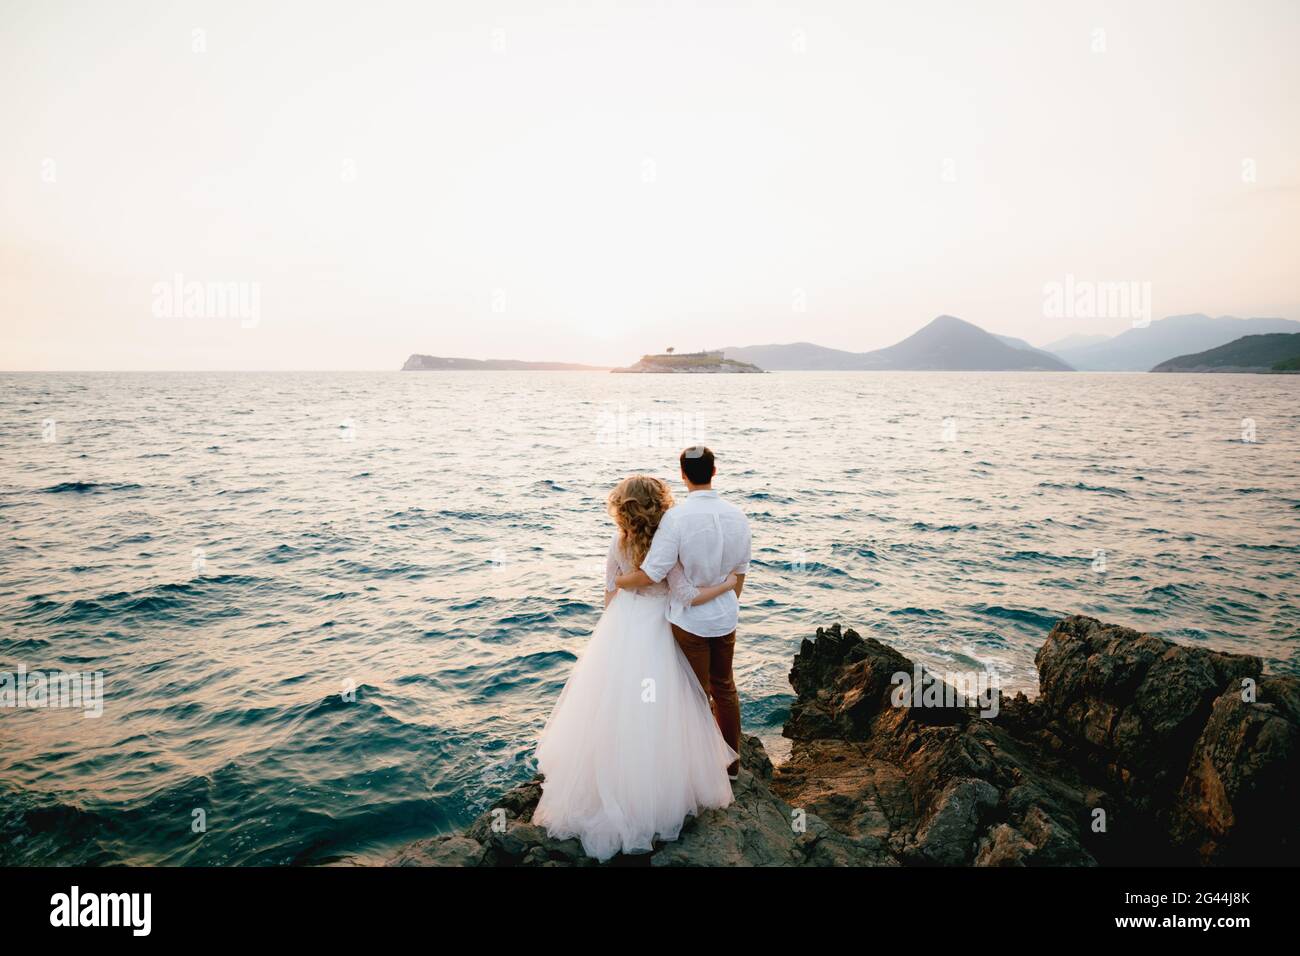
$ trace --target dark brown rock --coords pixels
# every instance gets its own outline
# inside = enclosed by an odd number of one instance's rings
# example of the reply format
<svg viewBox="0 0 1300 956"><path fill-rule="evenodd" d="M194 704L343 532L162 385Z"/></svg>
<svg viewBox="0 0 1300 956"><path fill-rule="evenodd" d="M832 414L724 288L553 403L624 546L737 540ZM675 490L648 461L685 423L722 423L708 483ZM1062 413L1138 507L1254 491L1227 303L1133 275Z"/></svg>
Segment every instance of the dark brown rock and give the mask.
<svg viewBox="0 0 1300 956"><path fill-rule="evenodd" d="M1263 676L1258 658L1186 647L1084 616L1059 621L1037 656L1041 689L1038 699L1002 697L998 715L986 720L970 709L893 706L890 676L913 671L912 662L881 643L833 626L803 644L790 675L798 697L785 733L794 740L790 761L778 770L773 787L792 804L804 806L851 837L868 831L905 864L1070 865L1156 863L1296 863L1298 825L1288 810L1300 795L1300 680ZM1258 682L1255 702L1242 698L1242 681Z"/></svg>
<svg viewBox="0 0 1300 956"><path fill-rule="evenodd" d="M1093 793L1069 770L1016 739L1008 730L961 708L896 706L890 698L894 673L914 674L913 662L881 643L832 626L802 646L791 680L803 689L785 733L795 737L790 761L779 769L773 785L782 796L854 836L869 830L900 862L922 865L963 865L972 863L1094 865L1083 825ZM998 827L1002 836L995 850L983 848ZM816 646L828 638L828 649ZM822 686L808 678L816 674Z"/></svg>
<svg viewBox="0 0 1300 956"><path fill-rule="evenodd" d="M1209 719L1198 738L1178 794L1173 815L1173 836L1206 863L1249 865L1294 865L1298 854L1296 812L1300 792L1300 681L1292 677L1264 677L1257 683L1253 701L1244 700L1244 687L1231 688L1215 700Z"/></svg>
<svg viewBox="0 0 1300 956"><path fill-rule="evenodd" d="M1045 723L1077 748L1078 756L1123 788L1127 797L1137 805L1154 809L1168 805L1186 773L1191 752L1208 719L1215 699L1232 683L1244 677L1258 679L1263 666L1257 658L1181 646L1131 629L1105 624L1088 617L1070 617L1058 623L1036 656L1040 677L1039 705Z"/></svg>
<svg viewBox="0 0 1300 956"><path fill-rule="evenodd" d="M785 725L784 736L799 740L833 738L854 740L864 738L871 721L888 703L891 676L899 670L910 670L912 665L904 656L874 639L863 640L852 628L844 633L837 624L826 630L819 628L815 640L803 640L790 674L790 681L798 696L791 709L791 716Z"/></svg>

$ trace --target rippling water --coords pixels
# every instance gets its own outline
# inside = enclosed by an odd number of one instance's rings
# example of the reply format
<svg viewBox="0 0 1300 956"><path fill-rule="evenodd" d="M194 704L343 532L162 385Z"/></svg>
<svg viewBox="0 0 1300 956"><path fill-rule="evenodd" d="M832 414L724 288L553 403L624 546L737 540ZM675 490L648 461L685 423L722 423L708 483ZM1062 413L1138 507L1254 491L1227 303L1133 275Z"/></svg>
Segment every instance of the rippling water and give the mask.
<svg viewBox="0 0 1300 956"><path fill-rule="evenodd" d="M792 653L815 626L841 620L943 669L991 667L1007 690L1036 688L1032 656L1057 616L1080 611L1183 642L1262 655L1275 671L1300 672L1297 570L1300 565L1300 380L1290 376L1073 374L809 373L714 377L531 373L67 374L1 375L0 669L103 671L105 711L97 720L66 709L0 709L0 863L317 863L342 858L378 860L396 844L463 825L506 786L528 777L532 743L600 610L607 488L632 470L675 478L675 452L684 441L702 434L720 455L719 489L752 516L755 560L746 590L736 664L747 731L777 735L792 697L786 679ZM1243 441L1243 418L1254 421L1256 442Z"/></svg>

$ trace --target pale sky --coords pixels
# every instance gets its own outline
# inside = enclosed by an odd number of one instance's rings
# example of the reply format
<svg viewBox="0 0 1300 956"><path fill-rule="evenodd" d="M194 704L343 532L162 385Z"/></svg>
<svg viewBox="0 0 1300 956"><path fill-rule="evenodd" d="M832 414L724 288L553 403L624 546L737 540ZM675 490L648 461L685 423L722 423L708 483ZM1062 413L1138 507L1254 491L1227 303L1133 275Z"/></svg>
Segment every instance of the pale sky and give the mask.
<svg viewBox="0 0 1300 956"><path fill-rule="evenodd" d="M1154 316L1191 312L1300 318L1300 5L1292 0L1072 2L539 3L512 3L0 2L0 369L398 369L409 353L626 364L648 351L805 340L857 351L889 345L945 312L1040 345L1072 332L1121 332L1125 320L1045 318L1044 284L1065 279L1150 282ZM254 323L226 315L157 315L157 283L235 283L260 306Z"/></svg>

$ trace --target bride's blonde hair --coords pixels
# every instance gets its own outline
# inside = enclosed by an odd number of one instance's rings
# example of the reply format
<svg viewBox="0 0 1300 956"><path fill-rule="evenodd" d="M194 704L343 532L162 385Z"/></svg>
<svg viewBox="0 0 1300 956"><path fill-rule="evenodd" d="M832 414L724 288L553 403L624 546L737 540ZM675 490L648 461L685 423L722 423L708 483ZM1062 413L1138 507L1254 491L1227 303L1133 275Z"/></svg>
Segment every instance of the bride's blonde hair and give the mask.
<svg viewBox="0 0 1300 956"><path fill-rule="evenodd" d="M622 480L609 494L607 508L620 530L623 547L634 568L639 568L649 550L652 539L665 511L673 506L673 496L667 484L659 479L644 475L633 475Z"/></svg>

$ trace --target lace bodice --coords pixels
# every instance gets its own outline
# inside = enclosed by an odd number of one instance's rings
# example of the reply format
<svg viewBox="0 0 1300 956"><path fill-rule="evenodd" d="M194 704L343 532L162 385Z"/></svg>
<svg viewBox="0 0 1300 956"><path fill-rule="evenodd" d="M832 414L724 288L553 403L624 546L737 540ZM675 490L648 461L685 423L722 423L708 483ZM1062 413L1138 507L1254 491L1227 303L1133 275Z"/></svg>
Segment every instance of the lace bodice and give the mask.
<svg viewBox="0 0 1300 956"><path fill-rule="evenodd" d="M687 581L682 569L679 564L671 569L665 579L656 584L640 589L637 593L649 595L666 595L672 605L680 607L688 606L700 592ZM634 570L634 566L624 551L621 541L621 533L615 532L610 543L606 564L606 578L605 587L607 592L616 590L615 577Z"/></svg>

